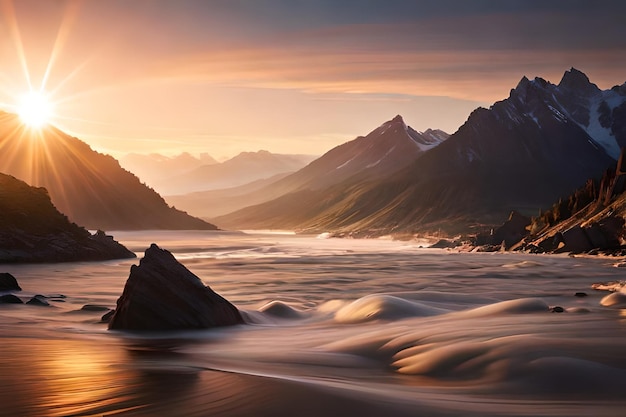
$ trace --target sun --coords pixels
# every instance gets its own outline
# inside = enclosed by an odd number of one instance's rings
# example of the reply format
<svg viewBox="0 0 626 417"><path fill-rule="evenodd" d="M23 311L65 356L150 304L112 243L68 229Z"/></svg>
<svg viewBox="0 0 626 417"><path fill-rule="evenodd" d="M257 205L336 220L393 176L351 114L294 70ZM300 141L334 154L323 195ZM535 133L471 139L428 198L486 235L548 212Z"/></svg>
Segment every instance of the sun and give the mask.
<svg viewBox="0 0 626 417"><path fill-rule="evenodd" d="M46 95L40 92L31 91L31 92L24 95L22 97L17 108L17 113L23 123L30 128L39 129L48 124L52 115L52 106Z"/></svg>

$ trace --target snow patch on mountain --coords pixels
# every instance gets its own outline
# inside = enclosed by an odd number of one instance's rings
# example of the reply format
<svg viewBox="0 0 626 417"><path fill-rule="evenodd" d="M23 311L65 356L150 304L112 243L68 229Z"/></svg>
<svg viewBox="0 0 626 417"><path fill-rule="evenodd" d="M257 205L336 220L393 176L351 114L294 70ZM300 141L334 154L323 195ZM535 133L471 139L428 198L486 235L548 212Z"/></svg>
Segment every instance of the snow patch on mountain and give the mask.
<svg viewBox="0 0 626 417"><path fill-rule="evenodd" d="M615 159L619 158L620 148L609 126L609 127L602 126L601 119L601 113L600 108L604 102L610 111L622 104L625 98L611 92L612 91L604 91L602 94L595 97L590 104L590 123L586 126L582 126L586 131L598 144L604 148L609 155Z"/></svg>
<svg viewBox="0 0 626 417"><path fill-rule="evenodd" d="M383 156L383 157L372 163L367 165L366 168L371 168L377 165L387 157L395 150L396 146L394 146L388 150Z"/></svg>

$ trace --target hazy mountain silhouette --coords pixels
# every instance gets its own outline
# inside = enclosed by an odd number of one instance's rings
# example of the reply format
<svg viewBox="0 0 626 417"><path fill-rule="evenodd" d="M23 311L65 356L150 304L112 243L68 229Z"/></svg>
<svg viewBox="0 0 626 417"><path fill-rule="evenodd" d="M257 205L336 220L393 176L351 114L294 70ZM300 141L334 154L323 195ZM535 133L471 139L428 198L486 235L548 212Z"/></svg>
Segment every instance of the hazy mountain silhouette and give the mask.
<svg viewBox="0 0 626 417"><path fill-rule="evenodd" d="M46 262L100 260L122 258L133 258L134 254L108 236L101 232L91 235L87 230L72 223L54 207L45 188L35 188L9 175L0 174L0 263L13 262Z"/></svg>
<svg viewBox="0 0 626 417"><path fill-rule="evenodd" d="M257 152L243 152L228 160L218 164L204 165L195 168L183 174L154 182L154 187L164 195L183 194L199 191L228 188L246 184L255 180L264 179L280 174L293 172L303 167L314 159L313 155L300 155L276 154L262 150Z"/></svg>
<svg viewBox="0 0 626 417"><path fill-rule="evenodd" d="M429 129L424 132L418 132L406 125L399 115L375 129L366 136L361 136L334 148L295 173L282 177L273 177L269 179L234 188L167 197L169 201L197 215L207 218L221 215L250 205L262 203L295 191L304 189L317 190L324 189L356 176L361 181L377 179L394 173L409 165L427 151L442 143L449 135L443 131Z"/></svg>
<svg viewBox="0 0 626 417"><path fill-rule="evenodd" d="M126 229L217 229L213 225L168 206L161 196L145 185L135 176L122 168L113 157L93 151L87 144L50 126L40 131L27 129L20 122L17 116L0 112L0 171L14 176L32 185L46 188L55 206L72 221L91 229L115 230Z"/></svg>
<svg viewBox="0 0 626 417"><path fill-rule="evenodd" d="M604 170L615 163L616 151L625 139L626 85L601 92L581 71L573 69L566 72L558 86L539 78L530 81L525 76L507 99L496 103L488 109L477 108L461 128L442 144L427 152L409 167L392 175L363 181L353 177L326 189L302 189L295 193L218 218L226 227L251 228L292 228L303 230L372 235L391 233L408 233L443 230L453 233L470 231L475 227L502 223L512 210L533 215L560 197L573 191L588 179L601 176Z"/></svg>
<svg viewBox="0 0 626 417"><path fill-rule="evenodd" d="M184 174L204 165L218 164L219 162L206 153L202 153L199 157L194 156L187 152L174 156L166 156L158 153L146 154L131 153L119 158L120 165L127 170L139 177L142 181L151 186L160 181Z"/></svg>

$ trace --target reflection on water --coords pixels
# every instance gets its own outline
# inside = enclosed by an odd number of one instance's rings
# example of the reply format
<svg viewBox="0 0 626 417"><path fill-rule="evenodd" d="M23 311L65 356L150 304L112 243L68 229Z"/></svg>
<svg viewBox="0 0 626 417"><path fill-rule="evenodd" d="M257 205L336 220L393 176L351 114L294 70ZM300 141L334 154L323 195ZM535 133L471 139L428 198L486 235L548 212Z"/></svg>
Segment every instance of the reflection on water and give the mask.
<svg viewBox="0 0 626 417"><path fill-rule="evenodd" d="M626 333L623 309L600 306L603 293L589 289L592 282L622 279L620 270L612 266L616 260L509 254L468 254L420 249L409 242L322 239L283 235L251 235L197 232L118 233L118 238L140 253L153 241L174 252L190 269L244 311L248 325L204 331L143 334L108 332L99 319L102 312L80 310L85 303L114 307L133 261L47 265L14 265L2 267L19 279L23 300L35 294L64 295L50 306L0 305L0 416L76 416L337 415L580 415L620 415L626 403L621 392L626 384ZM551 313L554 306L562 307L564 313ZM584 291L588 296L573 296Z"/></svg>

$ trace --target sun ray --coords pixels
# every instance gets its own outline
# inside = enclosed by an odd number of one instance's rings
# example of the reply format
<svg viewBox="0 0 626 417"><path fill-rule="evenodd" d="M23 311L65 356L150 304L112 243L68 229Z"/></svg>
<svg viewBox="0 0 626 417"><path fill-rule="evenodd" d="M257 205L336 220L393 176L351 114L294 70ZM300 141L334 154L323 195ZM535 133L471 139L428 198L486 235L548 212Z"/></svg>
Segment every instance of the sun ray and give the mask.
<svg viewBox="0 0 626 417"><path fill-rule="evenodd" d="M64 87L66 83L70 81L89 63L91 59L88 59L83 62L75 67L72 71L59 82L57 84L53 89L49 90L51 96L55 96L58 92L60 90ZM69 101L66 97L65 99L56 101L58 103L63 103Z"/></svg>
<svg viewBox="0 0 626 417"><path fill-rule="evenodd" d="M2 0L2 9L5 16L5 20L9 28L11 34L14 39L16 51L28 86L29 91L34 90L30 78L30 74L24 49L16 16L15 9L11 0Z"/></svg>
<svg viewBox="0 0 626 417"><path fill-rule="evenodd" d="M65 9L57 34L43 78L41 84L40 90L44 91L54 64L58 56L62 50L69 35L71 27L78 13L80 2L70 2Z"/></svg>

